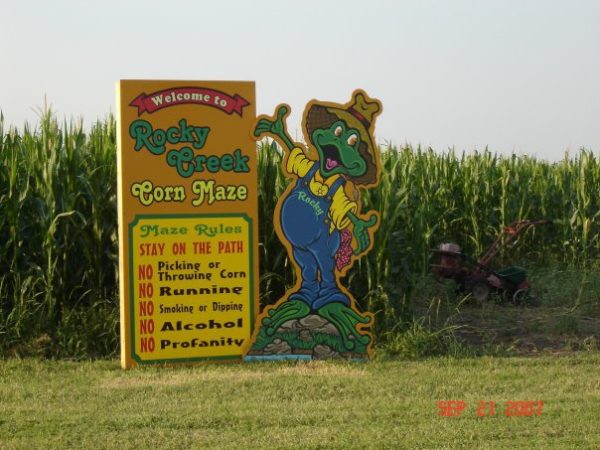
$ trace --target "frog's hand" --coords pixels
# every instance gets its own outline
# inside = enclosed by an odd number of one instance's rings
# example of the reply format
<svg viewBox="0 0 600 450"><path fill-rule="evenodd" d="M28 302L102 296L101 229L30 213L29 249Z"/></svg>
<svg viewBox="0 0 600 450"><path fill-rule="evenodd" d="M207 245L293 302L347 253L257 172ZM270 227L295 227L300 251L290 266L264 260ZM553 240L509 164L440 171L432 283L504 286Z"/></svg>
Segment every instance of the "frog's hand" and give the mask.
<svg viewBox="0 0 600 450"><path fill-rule="evenodd" d="M378 221L378 217L376 213L372 213L366 221L357 217L352 221L354 225L353 234L357 243L357 247L353 253L357 256L367 250L371 244L372 236L375 230L374 228Z"/></svg>
<svg viewBox="0 0 600 450"><path fill-rule="evenodd" d="M318 310L318 314L331 322L339 331L346 349L353 350L356 344L351 336L357 341L366 346L371 341L368 335L360 333L357 329L357 324L367 324L371 322L371 316L362 316L352 309L340 303L331 303L322 307Z"/></svg>
<svg viewBox="0 0 600 450"><path fill-rule="evenodd" d="M268 336L272 336L282 324L290 320L306 317L310 312L310 307L305 303L299 300L291 300L283 303L277 308L268 311L269 317L265 317L262 319L262 323L265 328L265 331Z"/></svg>
<svg viewBox="0 0 600 450"><path fill-rule="evenodd" d="M254 131L254 136L257 138L264 134L269 134L282 141L285 146L290 150L294 149L294 145L292 142L290 137L288 136L285 122L291 109L286 105L279 105L274 116L261 116L256 124Z"/></svg>

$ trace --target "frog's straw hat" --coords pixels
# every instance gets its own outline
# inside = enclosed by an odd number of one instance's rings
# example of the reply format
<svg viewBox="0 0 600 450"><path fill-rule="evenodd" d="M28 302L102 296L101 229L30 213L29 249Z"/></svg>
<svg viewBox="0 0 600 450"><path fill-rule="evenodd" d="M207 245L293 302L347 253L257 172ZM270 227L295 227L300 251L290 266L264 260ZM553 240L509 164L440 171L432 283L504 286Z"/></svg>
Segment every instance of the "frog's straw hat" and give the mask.
<svg viewBox="0 0 600 450"><path fill-rule="evenodd" d="M355 90L352 96L352 100L345 105L314 101L309 104L305 122L309 141L315 129L330 127L337 120L343 120L350 128L354 128L359 132L361 143L359 151L367 162L367 174L354 181L359 184L370 184L375 182L377 177L377 166L375 162L376 155L375 153L376 147L373 141L373 134L374 122L382 109L381 104L378 100L370 98L363 90Z"/></svg>

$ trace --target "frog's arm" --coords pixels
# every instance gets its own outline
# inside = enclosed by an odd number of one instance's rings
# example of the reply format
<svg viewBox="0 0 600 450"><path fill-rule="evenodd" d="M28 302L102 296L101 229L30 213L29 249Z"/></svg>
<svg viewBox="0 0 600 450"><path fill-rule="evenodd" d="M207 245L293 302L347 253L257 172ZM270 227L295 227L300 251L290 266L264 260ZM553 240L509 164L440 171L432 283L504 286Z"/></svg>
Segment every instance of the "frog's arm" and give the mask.
<svg viewBox="0 0 600 450"><path fill-rule="evenodd" d="M264 134L268 134L279 140L285 145L282 146L290 151L296 147L289 136L287 130L285 120L289 114L290 108L286 105L278 105L275 116L267 117L269 116L264 116L258 120L254 132L254 136L257 138Z"/></svg>
<svg viewBox="0 0 600 450"><path fill-rule="evenodd" d="M354 252L355 255L358 255L366 250L370 246L371 240L369 233L369 229L377 224L377 214L372 213L367 220L363 220L351 212L347 212L347 216L353 225L353 233L358 245Z"/></svg>

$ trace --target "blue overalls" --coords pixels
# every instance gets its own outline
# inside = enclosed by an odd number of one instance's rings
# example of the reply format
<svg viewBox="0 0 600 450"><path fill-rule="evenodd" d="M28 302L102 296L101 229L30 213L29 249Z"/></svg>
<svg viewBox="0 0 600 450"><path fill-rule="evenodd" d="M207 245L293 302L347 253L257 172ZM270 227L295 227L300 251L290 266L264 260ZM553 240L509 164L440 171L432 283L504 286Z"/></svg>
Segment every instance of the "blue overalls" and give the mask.
<svg viewBox="0 0 600 450"><path fill-rule="evenodd" d="M289 296L288 300L301 300L310 306L312 310L317 310L324 305L334 302L339 302L349 306L350 302L347 296L341 292L337 285L335 275L335 257L340 244L340 233L336 228L330 233L330 221L328 214L333 195L346 182L341 176L330 186L325 196L317 196L312 193L309 186L311 180L318 169L319 163L315 162L306 175L298 179L294 188L284 201L281 210L280 223L285 236L292 246L294 259L301 270L301 286L299 290Z"/></svg>

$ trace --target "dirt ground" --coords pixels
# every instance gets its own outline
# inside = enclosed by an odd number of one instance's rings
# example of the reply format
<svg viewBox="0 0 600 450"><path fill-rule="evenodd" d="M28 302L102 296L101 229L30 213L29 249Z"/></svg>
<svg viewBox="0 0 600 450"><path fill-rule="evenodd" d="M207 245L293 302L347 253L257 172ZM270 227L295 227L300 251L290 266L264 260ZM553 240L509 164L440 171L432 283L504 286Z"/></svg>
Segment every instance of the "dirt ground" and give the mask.
<svg viewBox="0 0 600 450"><path fill-rule="evenodd" d="M417 317L426 317L436 328L453 327L455 335L467 344L483 350L502 350L518 355L561 354L584 350L600 350L600 272L594 271L584 272L576 270L538 269L531 271L530 280L532 287L530 301L517 305L503 300L500 295L492 295L486 302L478 303L467 295L456 293L452 282L438 282L429 277L423 281L427 295L420 296L415 302L414 312Z"/></svg>

